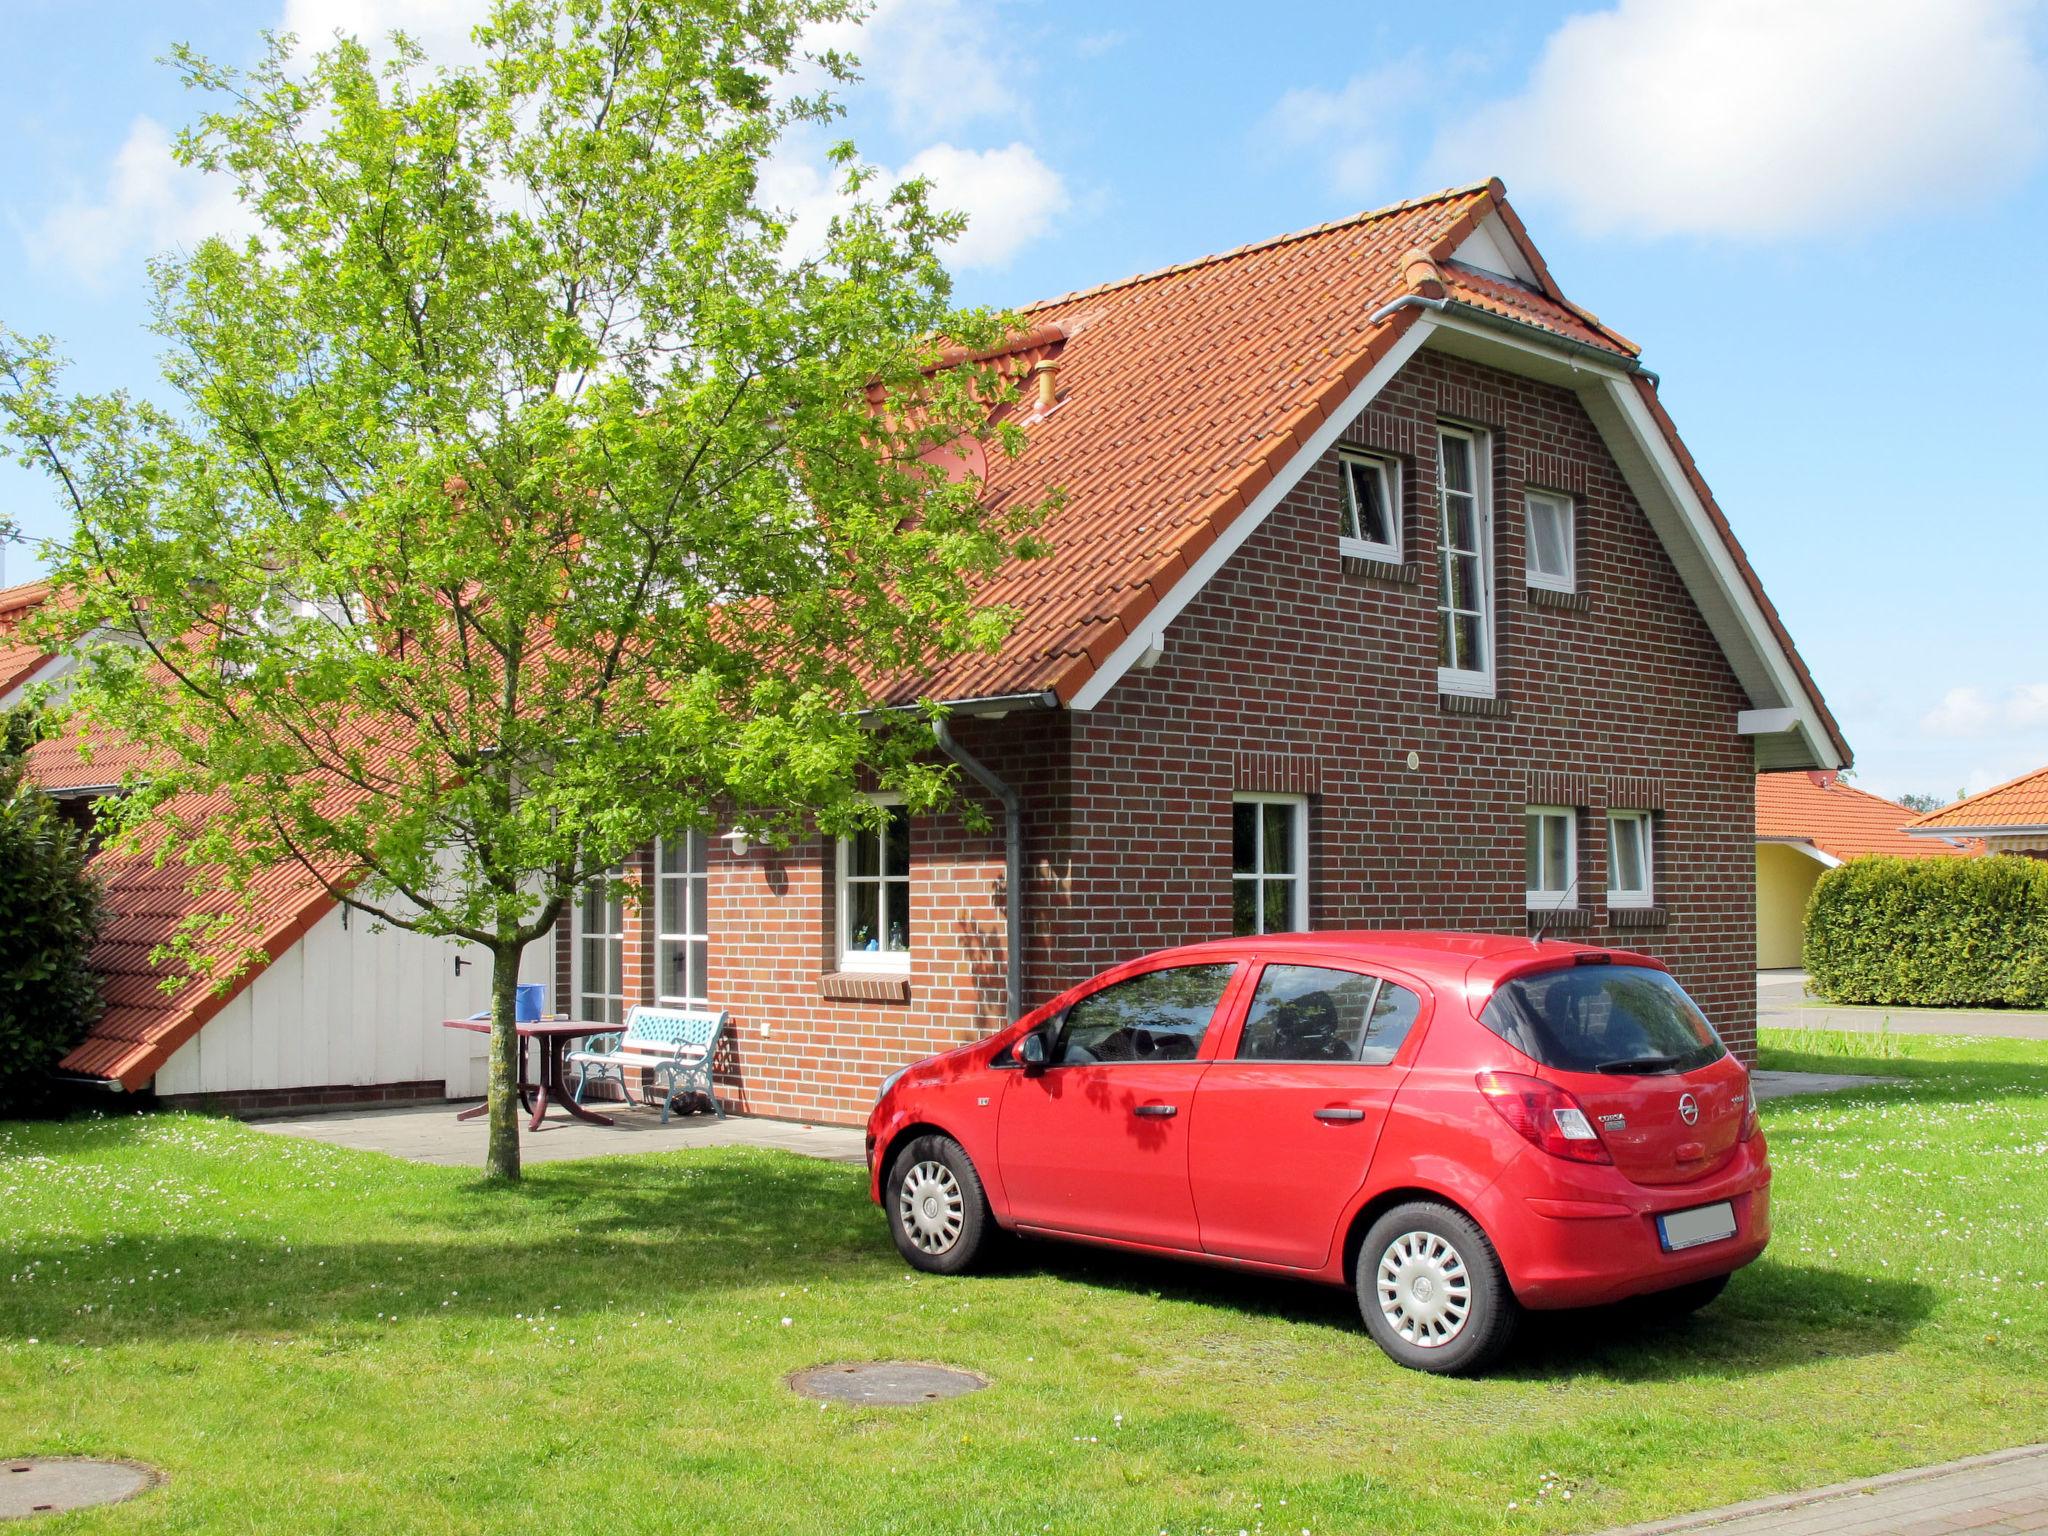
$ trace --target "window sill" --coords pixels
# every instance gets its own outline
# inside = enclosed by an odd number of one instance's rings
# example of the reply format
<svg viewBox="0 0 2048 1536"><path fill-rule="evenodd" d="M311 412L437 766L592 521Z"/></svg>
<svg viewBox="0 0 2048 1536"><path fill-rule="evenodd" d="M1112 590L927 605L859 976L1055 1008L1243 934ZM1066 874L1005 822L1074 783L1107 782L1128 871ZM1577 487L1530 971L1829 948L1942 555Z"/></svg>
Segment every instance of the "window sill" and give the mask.
<svg viewBox="0 0 2048 1536"><path fill-rule="evenodd" d="M1514 714L1508 701L1497 696L1443 691L1440 685L1439 696L1441 709L1446 713L1491 718L1508 718Z"/></svg>
<svg viewBox="0 0 2048 1536"><path fill-rule="evenodd" d="M1581 612L1588 611L1592 606L1590 594L1582 591L1567 591L1531 585L1525 589L1529 606Z"/></svg>
<svg viewBox="0 0 2048 1536"><path fill-rule="evenodd" d="M1382 558L1360 555L1346 551L1340 553L1340 565L1344 575L1407 585L1419 584L1421 577L1420 567L1415 563L1398 563Z"/></svg>
<svg viewBox="0 0 2048 1536"><path fill-rule="evenodd" d="M1592 914L1588 909L1580 907L1566 907L1552 908L1528 907L1526 915L1531 931L1581 930L1592 926Z"/></svg>
<svg viewBox="0 0 2048 1536"><path fill-rule="evenodd" d="M907 973L876 970L830 972L819 976L819 995L826 999L873 1002L908 1002L910 995L910 979Z"/></svg>
<svg viewBox="0 0 2048 1536"><path fill-rule="evenodd" d="M1660 929L1668 926L1669 916L1668 911L1663 905L1646 905L1642 906L1609 906L1606 922L1610 928L1623 929Z"/></svg>

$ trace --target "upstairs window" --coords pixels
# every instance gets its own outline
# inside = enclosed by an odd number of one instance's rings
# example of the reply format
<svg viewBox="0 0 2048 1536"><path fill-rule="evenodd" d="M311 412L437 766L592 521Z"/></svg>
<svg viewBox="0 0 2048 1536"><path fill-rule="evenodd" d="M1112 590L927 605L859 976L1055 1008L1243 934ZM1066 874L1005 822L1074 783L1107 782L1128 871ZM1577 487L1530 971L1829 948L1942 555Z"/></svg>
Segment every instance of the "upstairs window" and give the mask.
<svg viewBox="0 0 2048 1536"><path fill-rule="evenodd" d="M1531 490L1526 494L1526 580L1529 587L1562 592L1575 591L1574 506L1571 497L1553 491Z"/></svg>
<svg viewBox="0 0 2048 1536"><path fill-rule="evenodd" d="M899 801L882 800L886 813L881 825L839 842L837 901L840 961L843 969L907 971L912 947L910 905L909 812Z"/></svg>
<svg viewBox="0 0 2048 1536"><path fill-rule="evenodd" d="M1343 522L1339 545L1341 555L1399 564L1403 558L1400 522L1398 466L1385 458L1346 452L1339 457L1344 499Z"/></svg>
<svg viewBox="0 0 2048 1536"><path fill-rule="evenodd" d="M1440 621L1439 686L1443 691L1487 695L1493 692L1492 641L1491 534L1481 437L1462 428L1439 428L1439 617Z"/></svg>
<svg viewBox="0 0 2048 1536"><path fill-rule="evenodd" d="M1654 904L1653 865L1654 843L1654 821L1651 813L1644 811L1615 811L1608 814L1609 848L1607 905L1611 907L1648 907Z"/></svg>
<svg viewBox="0 0 2048 1536"><path fill-rule="evenodd" d="M1307 926L1307 804L1300 796L1239 795L1233 805L1233 934L1237 936L1305 930Z"/></svg>
<svg viewBox="0 0 2048 1536"><path fill-rule="evenodd" d="M1551 910L1569 908L1575 904L1577 859L1576 838L1576 812L1569 807L1529 806L1526 813L1525 861L1527 905L1530 910Z"/></svg>

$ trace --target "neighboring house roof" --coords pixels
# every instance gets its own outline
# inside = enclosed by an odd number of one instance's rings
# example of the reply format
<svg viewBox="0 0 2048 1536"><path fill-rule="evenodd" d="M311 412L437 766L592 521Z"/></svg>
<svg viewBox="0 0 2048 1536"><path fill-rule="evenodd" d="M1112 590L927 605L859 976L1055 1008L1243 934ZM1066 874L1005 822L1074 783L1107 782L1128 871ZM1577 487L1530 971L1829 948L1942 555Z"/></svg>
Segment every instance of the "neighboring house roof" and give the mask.
<svg viewBox="0 0 2048 1536"><path fill-rule="evenodd" d="M2048 835L2048 767L2044 767L1916 818L1907 828L1914 838L1934 838L1964 834Z"/></svg>
<svg viewBox="0 0 2048 1536"><path fill-rule="evenodd" d="M47 599L49 589L46 583L37 582L0 589L0 702L5 702L10 694L33 678L36 673L54 658L44 649L23 639L19 631L27 617Z"/></svg>
<svg viewBox="0 0 2048 1536"><path fill-rule="evenodd" d="M1826 855L1828 862L1840 862L1863 855L1880 854L1909 857L1936 857L1964 852L1952 845L1911 839L1901 829L1916 815L1906 807L1853 786L1833 774L1821 772L1781 772L1758 775L1756 798L1756 829L1758 840L1789 843Z"/></svg>

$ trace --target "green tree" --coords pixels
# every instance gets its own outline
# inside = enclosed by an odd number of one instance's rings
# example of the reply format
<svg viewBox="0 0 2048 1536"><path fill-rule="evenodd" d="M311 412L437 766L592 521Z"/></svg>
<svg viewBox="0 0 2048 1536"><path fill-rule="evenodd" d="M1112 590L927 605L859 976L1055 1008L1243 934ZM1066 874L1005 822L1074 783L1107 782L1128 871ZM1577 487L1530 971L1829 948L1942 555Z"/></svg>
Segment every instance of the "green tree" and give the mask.
<svg viewBox="0 0 2048 1536"><path fill-rule="evenodd" d="M846 199L815 249L802 250L759 186L762 166L792 130L829 122L851 59L803 52L805 29L850 13L848 0L497 0L471 66L436 66L400 36L384 61L344 38L300 68L285 37L245 74L179 51L178 68L218 103L179 143L184 162L232 179L259 232L153 264L166 399L66 395L51 343L0 334L0 412L22 457L50 473L78 533L54 558L53 640L117 630L141 643L94 647L75 704L89 722L157 747L157 762L113 813L126 843L244 891L257 871L290 860L377 921L484 946L492 956L489 1173L516 1178L514 990L520 956L580 890L649 839L743 815L756 837L871 824L864 774L928 808L950 791L924 714L866 714L877 681L1001 639L1010 616L975 603L978 579L1030 547L1038 504L986 511L972 479L948 481L940 448L967 435L1014 455L1019 429L991 416L1010 384L983 355L1015 327L1014 316L954 310L941 252L963 227L916 182L882 189L848 144L833 150ZM184 930L163 957L225 977L250 957L224 953L227 918Z"/></svg>
<svg viewBox="0 0 2048 1536"><path fill-rule="evenodd" d="M84 870L89 853L85 834L59 817L52 800L25 782L18 762L0 761L0 1117L16 1116L46 1107L51 1095L50 1069L82 1036L100 1008L98 981L87 961L99 918L98 892Z"/></svg>

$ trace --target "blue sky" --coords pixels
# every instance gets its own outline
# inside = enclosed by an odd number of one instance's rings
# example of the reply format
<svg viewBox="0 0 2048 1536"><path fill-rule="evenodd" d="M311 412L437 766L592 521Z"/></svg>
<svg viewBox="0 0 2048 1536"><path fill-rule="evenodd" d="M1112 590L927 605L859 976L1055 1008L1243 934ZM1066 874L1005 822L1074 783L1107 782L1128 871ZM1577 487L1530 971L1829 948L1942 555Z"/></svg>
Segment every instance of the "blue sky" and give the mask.
<svg viewBox="0 0 2048 1536"><path fill-rule="evenodd" d="M2048 247L2048 18L2038 0L1631 0L1605 5L1186 4L882 0L874 25L851 41L869 78L850 98L848 131L878 164L926 173L976 220L957 261L963 300L1014 303L1200 255L1446 185L1498 173L1566 292L1642 344L1670 407L1858 753L1858 782L1880 792L1975 790L2048 761L2048 482L2038 468L2048 415L2048 313L2041 280ZM193 103L156 59L180 40L229 62L248 58L260 27L378 32L401 18L436 48L460 48L475 0L5 0L10 47L0 54L0 323L61 337L85 386L151 385L156 343L143 329L146 254L194 239L229 215L219 195L168 166L162 145ZM0 467L0 506L37 534L62 531L40 482ZM775 173L793 207L817 196L815 161L799 143ZM33 559L13 549L7 579L31 576Z"/></svg>

